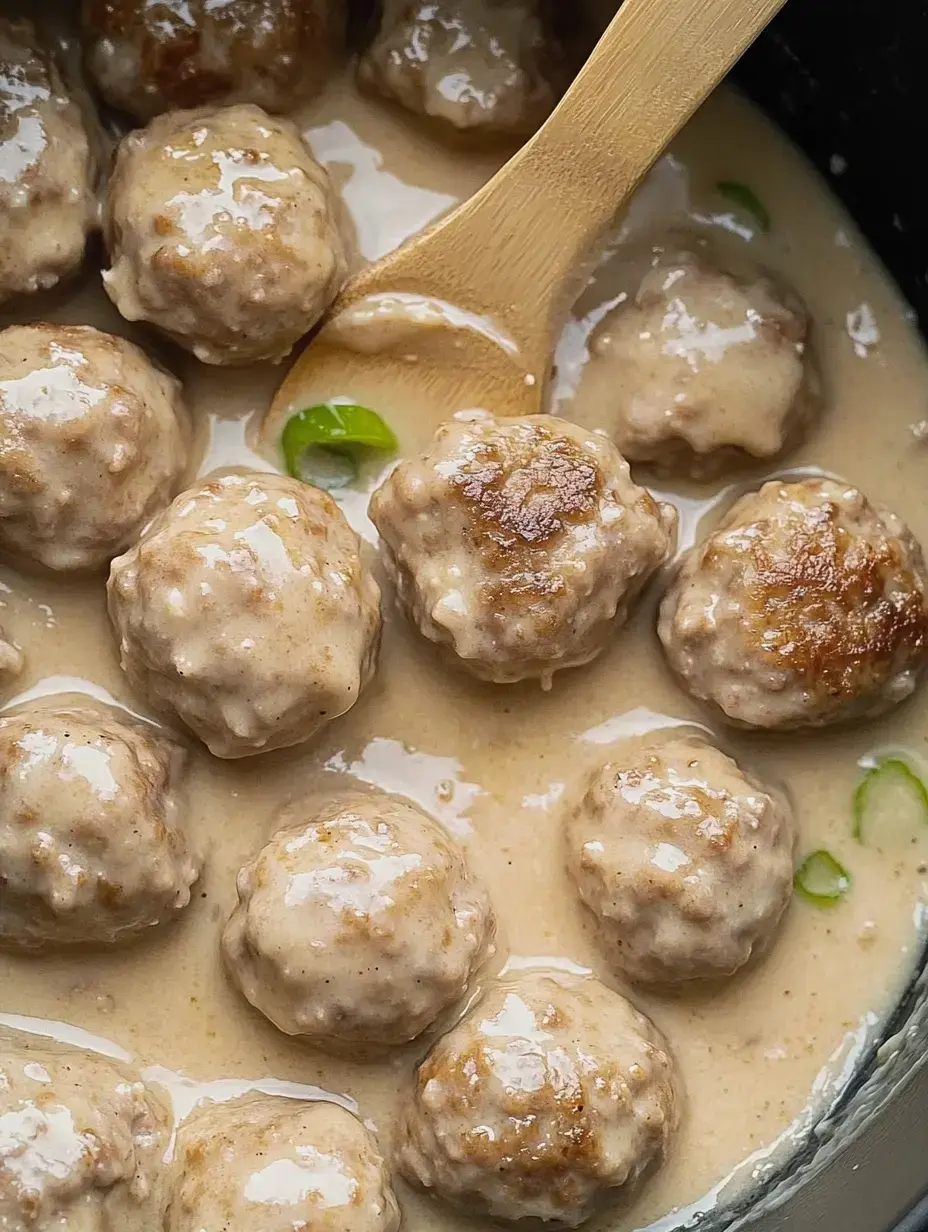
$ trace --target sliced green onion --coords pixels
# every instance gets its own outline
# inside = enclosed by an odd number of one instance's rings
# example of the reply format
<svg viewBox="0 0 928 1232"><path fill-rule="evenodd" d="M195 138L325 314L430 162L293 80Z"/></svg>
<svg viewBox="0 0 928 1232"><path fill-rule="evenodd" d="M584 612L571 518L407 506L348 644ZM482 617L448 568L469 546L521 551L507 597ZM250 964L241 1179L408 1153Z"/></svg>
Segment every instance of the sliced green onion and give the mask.
<svg viewBox="0 0 928 1232"><path fill-rule="evenodd" d="M751 188L744 184L734 181L719 181L716 186L718 191L734 204L752 216L764 232L769 232L772 224L771 217L767 209Z"/></svg>
<svg viewBox="0 0 928 1232"><path fill-rule="evenodd" d="M395 451L398 446L395 434L376 412L356 404L327 403L315 405L293 415L284 427L281 439L281 446L288 475L329 490L348 486L357 478L361 456L365 450Z"/></svg>
<svg viewBox="0 0 928 1232"><path fill-rule="evenodd" d="M921 826L928 824L928 788L906 761L899 757L886 757L878 760L876 765L869 769L857 787L853 797L853 835L860 843L877 842L894 837L903 842L915 836Z"/></svg>
<svg viewBox="0 0 928 1232"><path fill-rule="evenodd" d="M851 878L846 869L826 850L820 849L810 854L795 873L794 880L795 889L809 902L820 907L834 906L846 893L850 886Z"/></svg>

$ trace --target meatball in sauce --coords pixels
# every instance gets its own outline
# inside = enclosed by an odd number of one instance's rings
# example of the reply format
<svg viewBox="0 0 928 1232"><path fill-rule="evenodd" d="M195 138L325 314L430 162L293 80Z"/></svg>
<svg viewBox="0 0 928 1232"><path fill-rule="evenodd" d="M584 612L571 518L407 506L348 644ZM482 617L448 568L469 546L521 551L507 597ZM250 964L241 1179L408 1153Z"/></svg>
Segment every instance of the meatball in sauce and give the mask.
<svg viewBox="0 0 928 1232"><path fill-rule="evenodd" d="M858 489L831 479L810 479L793 482L773 481L736 502L713 535L689 553L663 600L658 629L668 662L694 697L713 703L728 721L749 727L784 729L833 723L883 713L911 695L928 658L928 573L921 549L906 525L888 509L872 504Z"/></svg>
<svg viewBox="0 0 928 1232"><path fill-rule="evenodd" d="M792 894L795 823L787 800L749 778L732 760L701 738L660 733L616 747L607 763L596 770L582 799L570 812L567 823L568 857L578 893L596 920L611 963L624 977L644 983L669 984L731 976L770 941Z"/></svg>
<svg viewBox="0 0 928 1232"><path fill-rule="evenodd" d="M125 319L151 323L206 364L224 365L282 361L317 321L339 291L347 269L346 243L340 231L336 200L327 172L313 157L294 124L249 104L232 107L171 112L124 138L118 150L109 189L105 230L112 268L103 274L105 289Z"/></svg>
<svg viewBox="0 0 928 1232"><path fill-rule="evenodd" d="M550 114L566 81L562 53L542 21L538 0L441 0L425 3L420 0L384 0L381 24L374 41L359 63L360 83L413 112L437 122L451 131L471 133L488 138L530 136Z"/></svg>
<svg viewBox="0 0 928 1232"><path fill-rule="evenodd" d="M0 1227L6 1232L146 1232L160 1226L164 1202L163 1158L171 1135L168 1113L158 1097L129 1069L104 1057L17 1034L0 1035Z"/></svg>
<svg viewBox="0 0 928 1232"><path fill-rule="evenodd" d="M0 303L16 295L49 289L78 268L82 261L88 234L97 226L98 208L95 192L95 160L81 109L66 90L54 61L40 46L31 22L0 19Z"/></svg>
<svg viewBox="0 0 928 1232"><path fill-rule="evenodd" d="M604 436L551 416L497 419L485 413L467 413L441 426L422 454L403 460L371 498L370 515L384 542L386 566L396 586L399 602L423 635L452 653L455 662L481 679L501 684L536 677L548 684L556 671L590 662L602 651L648 580L670 555L676 531L676 512L633 483L624 459Z"/></svg>
<svg viewBox="0 0 928 1232"><path fill-rule="evenodd" d="M354 705L374 671L381 629L380 589L361 558L360 541L333 500L320 490L274 474L242 473L218 477L180 495L130 551L113 561L108 584L109 608L123 668L136 691L157 710L182 720L218 757L235 758L299 744Z"/></svg>
<svg viewBox="0 0 928 1232"><path fill-rule="evenodd" d="M387 1170L372 1134L355 1116L337 1104L252 1095L225 1103L209 1104L196 1110L178 1131L172 1191L163 1232L311 1232L397 1232L401 1220Z"/></svg>
<svg viewBox="0 0 928 1232"><path fill-rule="evenodd" d="M816 418L821 404L821 383L816 363L808 348L810 323L807 309L796 292L764 272L741 278L716 265L709 256L686 250L660 252L630 300L610 312L595 329L590 342L592 379L596 381L602 422L626 458L660 472L705 477L745 463L777 457L802 438Z"/></svg>
<svg viewBox="0 0 928 1232"><path fill-rule="evenodd" d="M408 803L376 793L356 796L320 808L307 801L289 805L276 820L282 826L238 878L239 902L225 930L223 944L228 970L247 998L282 1030L328 1049L395 1046L414 1039L465 994L471 976L487 954L495 923L486 890L469 870L463 851L430 817Z"/></svg>
<svg viewBox="0 0 928 1232"><path fill-rule="evenodd" d="M345 22L344 0L157 0L83 0L82 14L87 66L105 100L143 122L168 111L211 103L253 103L272 111L283 111L322 88L342 39Z"/></svg>
<svg viewBox="0 0 928 1232"><path fill-rule="evenodd" d="M188 847L183 782L187 754L174 740L111 709L50 699L43 704L0 716L0 945L32 949L88 944L107 946L137 937L173 918L190 903L191 888L199 876L200 860Z"/></svg>
<svg viewBox="0 0 928 1232"><path fill-rule="evenodd" d="M679 1095L673 1057L654 1025L622 997L594 979L532 971L511 982L492 985L458 1025L438 1040L417 1070L412 1095L402 1112L397 1163L408 1180L449 1200L509 1222L531 1219L573 1228L591 1216L600 1202L632 1184L646 1168L660 1161L669 1146L677 1122Z"/></svg>
<svg viewBox="0 0 928 1232"><path fill-rule="evenodd" d="M136 540L142 528L174 495L187 462L189 427L179 382L152 363L138 347L124 339L87 326L40 324L12 327L0 332L0 546L26 564L40 564L55 571L83 571L100 568Z"/></svg>

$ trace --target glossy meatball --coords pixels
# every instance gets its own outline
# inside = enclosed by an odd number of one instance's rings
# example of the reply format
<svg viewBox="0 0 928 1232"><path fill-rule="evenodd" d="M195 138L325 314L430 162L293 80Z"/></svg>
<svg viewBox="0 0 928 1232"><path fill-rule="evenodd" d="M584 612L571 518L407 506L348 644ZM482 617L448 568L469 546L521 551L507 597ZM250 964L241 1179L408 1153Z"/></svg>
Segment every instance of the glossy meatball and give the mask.
<svg viewBox="0 0 928 1232"><path fill-rule="evenodd" d="M28 948L87 943L108 945L130 939L171 919L190 902L190 888L199 876L199 860L189 851L183 828L185 808L182 786L186 755L176 743L120 713L89 701L77 707L52 698L46 706L18 710L0 717L0 943Z"/></svg>
<svg viewBox="0 0 928 1232"><path fill-rule="evenodd" d="M282 827L238 877L239 902L226 928L223 941L228 968L247 999L282 1030L328 1048L396 1045L412 1040L464 994L473 971L485 956L493 931L493 917L486 890L469 872L463 852L438 824L414 806L380 793L352 796L321 806L309 799L288 806L277 818Z"/></svg>
<svg viewBox="0 0 928 1232"><path fill-rule="evenodd" d="M423 454L402 461L371 499L370 514L384 542L387 569L396 583L399 601L425 637L453 651L459 664L481 679L502 683L539 676L546 685L555 671L589 662L601 652L646 582L670 554L675 538L676 514L631 481L626 463L606 437L550 416L498 419L484 413L469 413L442 424Z"/></svg>
<svg viewBox="0 0 928 1232"><path fill-rule="evenodd" d="M775 457L800 439L816 416L821 402L818 369L808 350L810 322L805 306L794 290L759 272L743 279L716 266L709 258L686 250L660 253L633 297L603 318L591 340L591 378L596 381L601 421L629 461L649 464L653 469L702 477L736 463Z"/></svg>
<svg viewBox="0 0 928 1232"><path fill-rule="evenodd" d="M360 82L411 111L459 131L468 131L494 137L532 135L554 108L564 79L563 56L543 27L537 0L439 0L435 3L418 0L384 0L381 28L359 66Z"/></svg>
<svg viewBox="0 0 928 1232"><path fill-rule="evenodd" d="M54 1045L43 1038L15 1034L0 1036L0 1228L7 1232L150 1232L159 1226L165 1198L160 1165L169 1140L168 1115L159 1100L131 1070L102 1056Z"/></svg>
<svg viewBox="0 0 928 1232"><path fill-rule="evenodd" d="M595 916L612 963L629 979L649 983L669 983L730 976L770 939L791 897L795 824L787 801L746 775L735 762L701 738L664 733L625 743L596 771L583 798L567 818L569 864L581 898Z"/></svg>
<svg viewBox="0 0 928 1232"><path fill-rule="evenodd" d="M346 247L338 226L336 197L326 170L316 162L292 121L273 118L256 106L244 106L169 113L123 139L118 151L110 187L105 223L112 268L103 275L106 290L125 319L152 323L205 363L223 365L283 360L332 302L346 274Z"/></svg>
<svg viewBox="0 0 928 1232"><path fill-rule="evenodd" d="M97 225L94 159L81 111L65 90L53 61L38 45L33 27L26 21L9 21L0 17L0 302L20 293L29 293L53 287L59 280L75 271L82 261L88 232Z"/></svg>
<svg viewBox="0 0 928 1232"><path fill-rule="evenodd" d="M167 111L213 103L254 103L273 111L284 111L321 88L343 37L346 7L342 0L152 0L83 0L83 23L87 65L106 101L143 121Z"/></svg>
<svg viewBox="0 0 928 1232"><path fill-rule="evenodd" d="M351 707L374 672L381 628L379 587L361 561L359 540L332 499L320 490L278 475L247 472L214 478L180 495L130 551L113 561L108 587L110 616L119 641L121 663L135 689L158 710L178 716L219 757L234 758L300 743Z"/></svg>
<svg viewBox="0 0 928 1232"><path fill-rule="evenodd" d="M152 364L138 347L122 338L85 326L37 324L12 327L0 332L0 545L19 559L57 570L87 570L101 567L135 540L151 516L170 501L186 464L189 430L178 381Z"/></svg>
<svg viewBox="0 0 928 1232"><path fill-rule="evenodd" d="M175 1160L176 1180L164 1226L165 1232L309 1232L396 1232L400 1220L388 1173L373 1136L354 1115L334 1103L309 1103L252 1094L228 1103L206 1104L179 1128Z"/></svg>
<svg viewBox="0 0 928 1232"><path fill-rule="evenodd" d="M600 1200L611 1199L664 1156L677 1121L674 1061L658 1031L628 1001L596 980L537 971L491 987L454 1029L437 1041L417 1071L411 1096L404 1102L398 1149L398 1165L408 1180L448 1200L508 1221L532 1218L574 1227L592 1215Z"/></svg>
<svg viewBox="0 0 928 1232"><path fill-rule="evenodd" d="M928 656L928 574L919 545L903 522L888 509L871 504L862 493L844 482L822 478L792 482L774 481L738 500L713 534L689 553L661 605L659 633L669 664L693 696L714 703L731 722L752 727L785 729L820 725L882 713L911 694Z"/></svg>

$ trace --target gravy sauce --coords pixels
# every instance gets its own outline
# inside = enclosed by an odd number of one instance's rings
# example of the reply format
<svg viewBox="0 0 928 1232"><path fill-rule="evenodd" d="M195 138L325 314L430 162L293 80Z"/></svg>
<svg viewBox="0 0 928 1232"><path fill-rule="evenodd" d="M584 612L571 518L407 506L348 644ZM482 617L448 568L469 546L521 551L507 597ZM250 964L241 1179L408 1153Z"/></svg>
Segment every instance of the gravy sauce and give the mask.
<svg viewBox="0 0 928 1232"><path fill-rule="evenodd" d="M190 788L192 837L207 853L206 871L190 910L168 931L119 953L0 957L0 1022L134 1055L152 1079L167 1085L181 1116L200 1098L227 1098L247 1087L346 1100L388 1141L401 1091L425 1045L419 1043L371 1066L332 1060L284 1036L252 1010L226 981L219 956L219 933L235 900L235 872L269 837L273 811L296 793L360 781L408 796L460 836L491 893L501 923L489 974L540 963L609 976L565 872L560 812L586 767L604 759L620 738L670 724L707 725L706 715L679 690L662 664L654 632L654 592L602 657L586 668L561 674L547 694L534 685L490 688L449 671L385 604L386 627L379 674L359 704L306 748L228 763L195 750ZM788 790L798 813L801 855L824 846L848 867L854 882L844 902L828 911L794 900L770 954L719 990L672 995L630 993L672 1042L687 1092L683 1127L667 1165L627 1207L603 1216L603 1228L670 1227L764 1173L830 1103L873 1038L919 958L928 887L928 829L909 844L861 846L851 837L851 798L862 758L885 747L928 759L928 688L877 724L779 737L717 731L716 739L748 768ZM909 427L924 420L928 364L906 309L850 223L797 154L742 99L724 90L710 100L655 169L611 241L560 339L553 402L561 414L595 425L602 394L587 367L587 337L599 318L634 286L626 239L683 223L747 250L792 281L810 304L827 391L824 421L788 465L836 472L893 507L928 545L924 450ZM338 183L363 259L379 256L479 187L506 155L445 149L396 112L361 98L345 79L336 83L300 117L309 140ZM29 578L1 571L0 620L29 658L18 701L56 692L90 693L140 712L118 668L101 583ZM283 373L268 367L225 373L170 353L167 361L183 377L202 445L199 472L232 465L274 466L256 444L255 427ZM41 311L50 318L132 333L108 304L93 270L81 286ZM415 449L453 409L376 390L404 450ZM681 548L688 545L734 489L662 486L681 513ZM396 1182L408 1232L458 1232L469 1221ZM770 210L774 228L763 236L714 190L721 178L749 183ZM367 492L338 494L353 525L372 541L366 496L381 477L376 468L364 475Z"/></svg>

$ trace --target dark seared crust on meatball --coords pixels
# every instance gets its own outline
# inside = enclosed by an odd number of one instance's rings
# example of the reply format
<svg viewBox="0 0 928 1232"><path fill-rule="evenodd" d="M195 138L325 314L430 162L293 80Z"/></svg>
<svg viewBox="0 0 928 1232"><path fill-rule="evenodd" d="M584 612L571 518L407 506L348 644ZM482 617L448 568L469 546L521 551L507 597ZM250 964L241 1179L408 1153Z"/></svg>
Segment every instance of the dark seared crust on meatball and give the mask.
<svg viewBox="0 0 928 1232"><path fill-rule="evenodd" d="M400 601L425 637L455 652L454 661L482 679L503 683L536 677L547 683L555 671L587 663L600 653L644 585L671 552L676 523L675 512L632 482L625 461L606 437L552 416L498 418L475 411L443 423L422 453L404 460L373 495L369 512L383 539L387 567L396 582Z"/></svg>
<svg viewBox="0 0 928 1232"><path fill-rule="evenodd" d="M253 102L272 110L285 110L301 98L316 92L323 82L334 50L342 39L345 6L337 0L231 0L220 6L210 6L202 0L160 0L83 0L83 22L89 65L106 100L143 120L167 110L195 107L213 101Z"/></svg>
<svg viewBox="0 0 928 1232"><path fill-rule="evenodd" d="M482 586L484 601L498 610L502 620L506 609L533 597L541 598L565 591L564 577L550 571L548 552L563 542L568 529L594 521L605 478L595 459L572 439L541 423L531 436L502 435L479 444L450 480L452 496L461 506L468 520L470 541L492 577ZM641 496L648 512L656 516L657 507L648 493Z"/></svg>
<svg viewBox="0 0 928 1232"><path fill-rule="evenodd" d="M830 479L811 479L793 483L774 481L737 502L716 532L687 557L662 606L659 630L670 663L697 697L716 702L733 721L764 727L815 725L880 713L910 694L928 656L928 575L921 549L904 523L889 510L871 504L858 490Z"/></svg>

